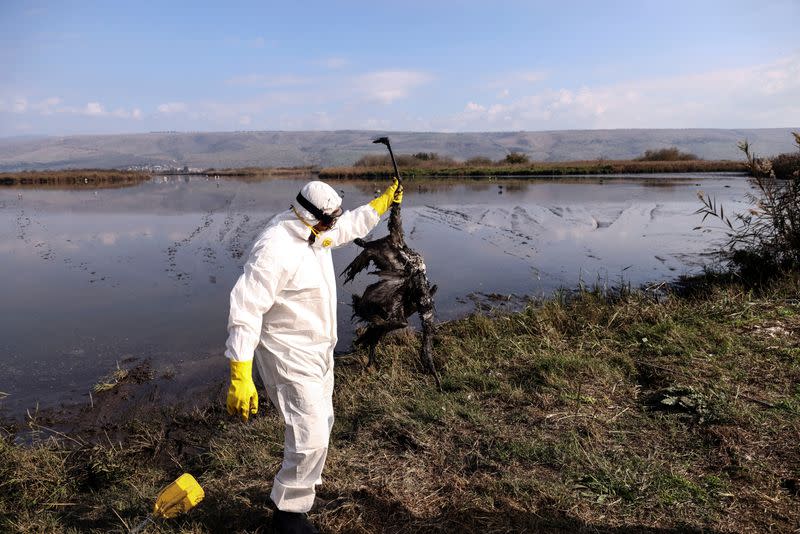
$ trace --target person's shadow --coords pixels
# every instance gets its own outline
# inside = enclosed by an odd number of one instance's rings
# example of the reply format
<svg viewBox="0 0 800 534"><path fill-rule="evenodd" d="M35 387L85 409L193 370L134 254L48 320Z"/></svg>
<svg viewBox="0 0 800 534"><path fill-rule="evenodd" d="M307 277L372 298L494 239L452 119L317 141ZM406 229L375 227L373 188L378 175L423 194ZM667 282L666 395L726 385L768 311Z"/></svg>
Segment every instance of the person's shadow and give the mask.
<svg viewBox="0 0 800 534"><path fill-rule="evenodd" d="M508 508L490 512L481 509L453 507L444 508L437 516L430 518L415 517L405 506L395 500L387 500L367 491L362 491L353 496L361 517L374 517L374 532L391 533L433 532L465 534L470 533L553 533L643 534L714 533L712 529L702 529L680 524L670 528L656 528L636 525L619 527L587 522L558 511L532 513ZM324 517L320 517L322 525L327 522ZM346 528L339 532L348 532ZM362 526L357 531L362 532Z"/></svg>

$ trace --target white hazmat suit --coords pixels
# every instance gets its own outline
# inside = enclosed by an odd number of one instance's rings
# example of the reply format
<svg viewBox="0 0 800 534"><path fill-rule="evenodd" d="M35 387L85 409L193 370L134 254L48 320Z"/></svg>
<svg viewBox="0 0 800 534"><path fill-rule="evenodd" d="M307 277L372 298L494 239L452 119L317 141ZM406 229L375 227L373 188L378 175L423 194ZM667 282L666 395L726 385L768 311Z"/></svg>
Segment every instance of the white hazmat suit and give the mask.
<svg viewBox="0 0 800 534"><path fill-rule="evenodd" d="M300 207L276 215L256 240L242 273L231 293L226 358L236 362L254 359L273 405L280 411L285 421L284 459L281 468L275 477L271 497L279 510L290 512L307 512L313 504L316 484L320 483L334 418L332 405L334 350L337 341L336 316L336 280L330 250L369 233L379 223L380 215L371 204L342 213L333 229L319 233L313 244L309 244L310 226L318 222L308 211ZM321 182L310 182L300 193L325 214L333 213L341 204L341 199L331 187Z"/></svg>

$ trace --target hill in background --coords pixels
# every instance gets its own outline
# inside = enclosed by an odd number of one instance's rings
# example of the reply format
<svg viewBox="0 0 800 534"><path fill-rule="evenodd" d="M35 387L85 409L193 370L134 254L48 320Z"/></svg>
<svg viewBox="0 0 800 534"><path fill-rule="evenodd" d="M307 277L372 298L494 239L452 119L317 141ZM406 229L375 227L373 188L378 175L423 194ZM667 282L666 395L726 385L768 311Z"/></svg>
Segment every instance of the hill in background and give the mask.
<svg viewBox="0 0 800 534"><path fill-rule="evenodd" d="M0 171L73 168L120 168L161 165L176 167L210 168L320 166L349 165L365 154L383 154L385 149L370 143L373 138L387 132L345 130L339 131L274 132L158 133L0 139ZM501 159L511 152L526 153L533 161L554 161L612 159L631 159L642 155L646 150L674 147L706 159L741 159L736 143L747 138L759 155L768 156L795 150L789 128L728 130L712 129L571 130L567 131L455 133L413 132L389 132L396 153L434 152L461 160L477 156Z"/></svg>

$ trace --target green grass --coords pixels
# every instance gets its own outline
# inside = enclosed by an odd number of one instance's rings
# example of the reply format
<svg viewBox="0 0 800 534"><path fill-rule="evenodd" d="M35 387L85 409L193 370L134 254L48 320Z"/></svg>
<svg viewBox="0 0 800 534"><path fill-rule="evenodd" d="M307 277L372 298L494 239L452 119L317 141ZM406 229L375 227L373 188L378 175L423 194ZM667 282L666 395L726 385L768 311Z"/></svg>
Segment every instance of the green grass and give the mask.
<svg viewBox="0 0 800 534"><path fill-rule="evenodd" d="M418 369L418 339L402 335L379 348L382 368L366 370L357 364L337 366L335 401L337 417L320 495L347 499L342 508L312 512L312 520L327 532L441 532L596 531L664 529L736 532L792 531L800 521L800 498L782 487L800 476L800 302L800 276L793 273L758 291L730 284L711 284L689 296L672 295L659 302L637 291L612 299L590 292L539 303L517 313L489 317L478 315L440 325L435 347L444 391ZM27 447L0 440L0 531L120 531L145 517L160 487L190 470L206 489L206 500L187 516L163 523L162 532L262 531L270 523L269 488L281 460L282 423L262 393L262 413L247 426L224 416L218 399L209 399L208 409L187 414L170 414L127 428L120 442L105 438L90 442L78 435L34 439ZM668 396L689 400L664 404Z"/></svg>

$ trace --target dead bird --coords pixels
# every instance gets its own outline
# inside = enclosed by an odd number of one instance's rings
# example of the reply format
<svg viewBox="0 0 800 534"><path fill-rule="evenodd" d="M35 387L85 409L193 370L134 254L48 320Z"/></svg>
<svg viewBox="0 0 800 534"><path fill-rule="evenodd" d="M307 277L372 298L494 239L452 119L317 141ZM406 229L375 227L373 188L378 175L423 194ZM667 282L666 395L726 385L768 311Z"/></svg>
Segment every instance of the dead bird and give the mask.
<svg viewBox="0 0 800 534"><path fill-rule="evenodd" d="M419 314L422 327L422 343L420 358L423 367L434 376L437 386L441 389L440 379L434 363L432 346L434 331L434 295L438 287L429 283L424 261L421 255L407 246L405 242L399 203L391 207L388 225L389 235L369 242L356 238L355 243L364 249L343 271L346 284L372 263L376 269L369 274L378 274L380 280L368 286L362 295L353 295L353 316L367 323L366 329L355 339L355 345L369 345L368 365L377 364L375 352L377 344L390 332L408 326L408 318L415 312ZM388 138L381 138L375 141L388 145L396 176L400 178Z"/></svg>

